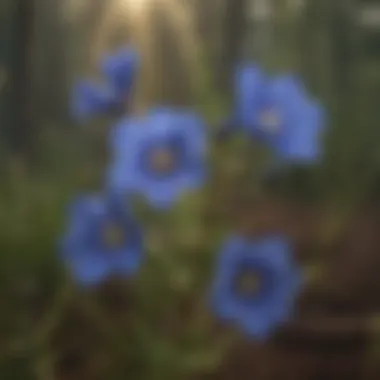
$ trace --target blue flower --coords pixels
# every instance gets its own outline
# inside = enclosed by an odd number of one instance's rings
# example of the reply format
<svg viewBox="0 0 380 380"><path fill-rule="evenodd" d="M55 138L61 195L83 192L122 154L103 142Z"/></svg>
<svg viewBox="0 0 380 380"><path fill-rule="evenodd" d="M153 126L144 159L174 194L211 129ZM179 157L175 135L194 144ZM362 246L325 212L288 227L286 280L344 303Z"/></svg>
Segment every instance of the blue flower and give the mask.
<svg viewBox="0 0 380 380"><path fill-rule="evenodd" d="M309 101L299 106L295 112L293 117L284 128L283 133L279 133L278 137L273 142L275 152L280 160L289 163L312 163L322 158L323 134L326 123L324 109L318 103Z"/></svg>
<svg viewBox="0 0 380 380"><path fill-rule="evenodd" d="M280 236L276 236L259 239L251 242L233 235L225 244L221 251L211 292L211 306L215 315L223 320L235 323L249 336L260 340L268 338L275 328L290 317L292 311L292 307L301 284L301 273L292 261L290 248L287 242Z"/></svg>
<svg viewBox="0 0 380 380"><path fill-rule="evenodd" d="M260 104L265 83L266 83L266 76L260 67L256 65L240 65L235 72L234 105L234 109L232 119L235 126L251 133L251 134L255 134L256 115L260 112Z"/></svg>
<svg viewBox="0 0 380 380"><path fill-rule="evenodd" d="M320 158L322 146L321 136L324 129L324 117L322 108L306 96L304 89L297 78L288 75L284 75L268 80L262 95L258 112L255 112L255 128L257 132L273 151L278 159L284 162L292 162L303 163L314 162Z"/></svg>
<svg viewBox="0 0 380 380"><path fill-rule="evenodd" d="M308 98L304 87L299 78L292 74L280 75L273 78L265 74L257 65L246 65L238 68L236 72L235 83L235 99L234 116L235 124L239 126L253 137L263 142L272 149L278 159L283 162L310 163L319 159L321 155L322 145L321 137L324 130L325 119L322 107Z"/></svg>
<svg viewBox="0 0 380 380"><path fill-rule="evenodd" d="M62 241L61 252L62 257L70 269L75 280L79 283L86 286L94 285L102 281L112 274L126 276L130 276L136 273L143 259L143 239L142 232L130 214L126 206L119 198L113 197L104 198L89 195L79 197L69 206L68 227Z"/></svg>
<svg viewBox="0 0 380 380"><path fill-rule="evenodd" d="M101 69L115 95L121 102L126 100L129 95L135 80L139 62L138 56L134 50L128 47L116 51L114 54L106 56L101 62Z"/></svg>
<svg viewBox="0 0 380 380"><path fill-rule="evenodd" d="M80 120L108 113L113 110L122 110L128 99L135 79L138 66L138 58L136 53L131 49L124 48L111 55L107 56L100 62L101 70L105 77L105 82L103 84L87 80L79 82L74 88L72 96L72 113L75 118Z"/></svg>
<svg viewBox="0 0 380 380"><path fill-rule="evenodd" d="M74 88L72 99L72 113L75 119L81 120L90 118L97 115L109 112L116 104L116 100L113 92L106 87L91 81L80 81Z"/></svg>
<svg viewBox="0 0 380 380"><path fill-rule="evenodd" d="M150 204L157 208L168 208L185 190L197 188L203 183L205 176L206 148L206 131L202 121L194 114L178 110L164 109L156 109L143 118L125 119L111 131L111 145L114 156L112 164L107 175L107 184L112 191L121 192L136 192L144 195Z"/></svg>

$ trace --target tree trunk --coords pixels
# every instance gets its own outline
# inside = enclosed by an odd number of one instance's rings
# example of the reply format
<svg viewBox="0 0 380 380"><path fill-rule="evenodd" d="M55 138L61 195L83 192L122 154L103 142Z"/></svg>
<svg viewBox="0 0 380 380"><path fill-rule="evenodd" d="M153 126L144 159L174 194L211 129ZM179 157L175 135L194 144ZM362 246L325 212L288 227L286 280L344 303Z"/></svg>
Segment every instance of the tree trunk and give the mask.
<svg viewBox="0 0 380 380"><path fill-rule="evenodd" d="M244 40L245 28L247 24L247 10L248 0L227 0L225 11L222 34L223 47L222 48L220 80L223 89L227 91L231 89L234 68L236 64L242 56L243 40Z"/></svg>
<svg viewBox="0 0 380 380"><path fill-rule="evenodd" d="M12 122L11 137L11 146L14 152L17 156L26 160L30 159L33 152L36 136L36 128L33 97L33 53L34 31L34 0L17 0L15 3L14 20L16 37L13 43L13 70L11 80L11 84L13 92Z"/></svg>
<svg viewBox="0 0 380 380"><path fill-rule="evenodd" d="M66 38L63 19L62 21L62 2L54 0L40 0L36 5L34 16L35 24L36 41L34 50L35 60L38 64L35 69L37 99L36 104L36 116L40 123L51 125L57 123L58 119L64 121L67 115L67 90L68 82L67 73ZM52 86L52 78L55 82Z"/></svg>

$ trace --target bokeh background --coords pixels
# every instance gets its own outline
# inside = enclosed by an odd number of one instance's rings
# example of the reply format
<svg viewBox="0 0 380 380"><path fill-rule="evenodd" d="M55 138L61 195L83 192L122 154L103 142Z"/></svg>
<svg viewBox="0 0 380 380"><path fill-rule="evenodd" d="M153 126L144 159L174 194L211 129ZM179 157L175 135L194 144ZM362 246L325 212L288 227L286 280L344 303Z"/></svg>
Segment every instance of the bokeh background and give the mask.
<svg viewBox="0 0 380 380"><path fill-rule="evenodd" d="M380 262L380 218L378 178L380 161L380 1L371 0L1 0L0 9L0 373L2 380L57 379L135 379L231 379L379 379L379 352ZM203 195L183 201L171 214L163 216L142 208L141 212L149 231L150 261L136 283L110 282L85 294L74 287L56 254L56 243L62 231L67 201L77 192L100 189L103 170L108 158L106 143L108 129L121 115L106 115L81 125L72 120L69 110L71 86L80 78L99 76L96 64L102 55L128 44L135 46L141 55L142 65L133 97L126 103L125 113L139 113L156 104L197 107L212 128L218 128L228 116L234 67L243 60L254 60L275 72L294 70L302 78L311 94L320 99L329 112L329 130L326 140L326 159L318 173L292 173L284 186L261 193L252 185L242 186L239 175L214 175ZM204 292L210 279L213 253L228 229L257 230L277 214L286 214L300 242L300 259L318 284L305 291L297 318L269 343L260 346L225 332L205 311ZM216 146L210 159L215 168L238 169L251 153L244 149Z"/></svg>

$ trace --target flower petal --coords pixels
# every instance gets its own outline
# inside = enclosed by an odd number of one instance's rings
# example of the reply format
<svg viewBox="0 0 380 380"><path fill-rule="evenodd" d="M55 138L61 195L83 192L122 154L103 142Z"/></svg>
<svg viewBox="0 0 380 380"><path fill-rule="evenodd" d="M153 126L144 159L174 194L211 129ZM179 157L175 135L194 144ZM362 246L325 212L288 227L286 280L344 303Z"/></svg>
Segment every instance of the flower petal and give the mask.
<svg viewBox="0 0 380 380"><path fill-rule="evenodd" d="M323 109L315 103L308 103L299 109L297 117L290 129L283 148L282 157L288 161L297 162L314 162L320 158L322 146L321 136L324 129L324 116Z"/></svg>
<svg viewBox="0 0 380 380"><path fill-rule="evenodd" d="M113 54L106 56L101 63L101 69L119 100L122 101L128 96L135 79L139 61L137 53L132 48L126 47Z"/></svg>
<svg viewBox="0 0 380 380"><path fill-rule="evenodd" d="M264 84L266 79L261 69L257 65L254 64L250 65L243 65L237 68L235 75L235 117L232 118L246 130L254 131L254 127L260 107L260 103Z"/></svg>
<svg viewBox="0 0 380 380"><path fill-rule="evenodd" d="M75 118L81 120L96 116L97 115L108 112L115 104L114 94L106 88L89 81L80 81L74 88L72 99L72 113Z"/></svg>
<svg viewBox="0 0 380 380"><path fill-rule="evenodd" d="M258 312L253 314L238 321L238 323L246 334L250 337L256 340L260 341L264 341L268 339L271 335L274 330L277 326L277 321L273 320L266 313Z"/></svg>
<svg viewBox="0 0 380 380"><path fill-rule="evenodd" d="M85 253L87 254L79 253L78 251L78 256L72 259L68 264L71 270L73 276L78 283L84 286L92 286L97 284L103 281L110 273L110 267L105 257L99 254Z"/></svg>

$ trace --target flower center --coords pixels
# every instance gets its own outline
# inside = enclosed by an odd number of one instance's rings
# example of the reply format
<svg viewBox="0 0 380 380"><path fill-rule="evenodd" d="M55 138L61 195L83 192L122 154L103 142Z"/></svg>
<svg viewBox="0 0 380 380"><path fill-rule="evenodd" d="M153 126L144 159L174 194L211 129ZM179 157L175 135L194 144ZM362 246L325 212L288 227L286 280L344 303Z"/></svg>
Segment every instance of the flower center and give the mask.
<svg viewBox="0 0 380 380"><path fill-rule="evenodd" d="M112 248L119 248L124 244L125 240L125 234L121 227L116 224L111 223L106 226L103 232L103 237L107 247Z"/></svg>
<svg viewBox="0 0 380 380"><path fill-rule="evenodd" d="M241 274L237 280L237 291L239 295L244 296L254 296L258 293L260 289L262 284L261 277L258 273L254 272L246 272L242 274Z"/></svg>
<svg viewBox="0 0 380 380"><path fill-rule="evenodd" d="M266 131L271 133L275 133L279 130L281 122L280 117L278 113L275 109L270 108L262 111L261 113L259 123L260 121L260 126Z"/></svg>
<svg viewBox="0 0 380 380"><path fill-rule="evenodd" d="M173 154L170 150L166 149L158 149L153 152L153 153L151 157L151 165L154 171L160 173L167 173L174 169L175 163L175 159Z"/></svg>

